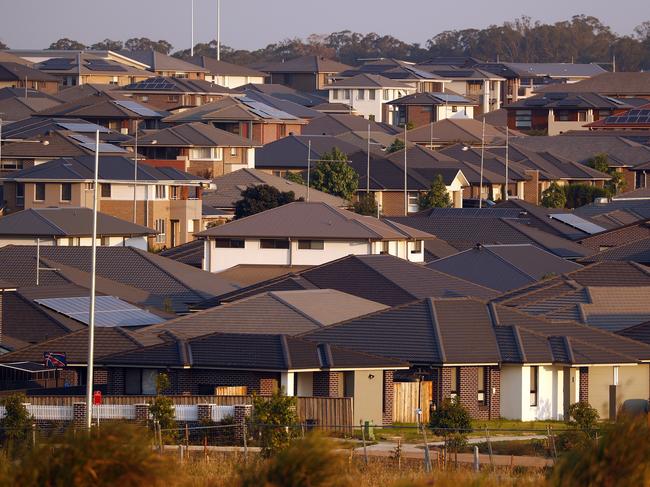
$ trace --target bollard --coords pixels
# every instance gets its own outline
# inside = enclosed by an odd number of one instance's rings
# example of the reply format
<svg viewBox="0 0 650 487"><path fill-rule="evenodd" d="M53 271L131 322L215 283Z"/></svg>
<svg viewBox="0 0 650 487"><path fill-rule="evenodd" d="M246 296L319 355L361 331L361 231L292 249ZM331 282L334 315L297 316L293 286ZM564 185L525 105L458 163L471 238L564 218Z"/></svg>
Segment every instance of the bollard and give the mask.
<svg viewBox="0 0 650 487"><path fill-rule="evenodd" d="M478 446L474 446L474 470L475 472L479 472L480 468L479 457L479 451Z"/></svg>
<svg viewBox="0 0 650 487"><path fill-rule="evenodd" d="M365 431L366 433L365 427L362 420L360 422L362 434L362 438L364 455L364 460L366 465L368 465L368 458L366 444L366 438Z"/></svg>

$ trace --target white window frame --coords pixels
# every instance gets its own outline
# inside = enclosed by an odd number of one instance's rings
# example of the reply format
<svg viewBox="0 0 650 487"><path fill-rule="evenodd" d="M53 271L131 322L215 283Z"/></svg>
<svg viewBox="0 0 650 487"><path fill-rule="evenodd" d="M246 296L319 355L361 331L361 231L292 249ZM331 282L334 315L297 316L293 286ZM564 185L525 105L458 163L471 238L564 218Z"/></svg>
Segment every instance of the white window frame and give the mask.
<svg viewBox="0 0 650 487"><path fill-rule="evenodd" d="M365 100L365 89L359 89L358 92L358 100Z"/></svg>
<svg viewBox="0 0 650 487"><path fill-rule="evenodd" d="M419 211L419 194L416 192L408 192L408 201L407 208L409 213L415 213Z"/></svg>
<svg viewBox="0 0 650 487"><path fill-rule="evenodd" d="M165 243L166 241L166 220L164 219L156 219L155 221L156 239L156 243Z"/></svg>
<svg viewBox="0 0 650 487"><path fill-rule="evenodd" d="M369 89L368 92L368 99L371 100L376 100L376 90L372 89Z"/></svg>
<svg viewBox="0 0 650 487"><path fill-rule="evenodd" d="M168 194L167 187L166 185L162 185L159 184L155 185L155 199L162 200L164 200L168 198Z"/></svg>

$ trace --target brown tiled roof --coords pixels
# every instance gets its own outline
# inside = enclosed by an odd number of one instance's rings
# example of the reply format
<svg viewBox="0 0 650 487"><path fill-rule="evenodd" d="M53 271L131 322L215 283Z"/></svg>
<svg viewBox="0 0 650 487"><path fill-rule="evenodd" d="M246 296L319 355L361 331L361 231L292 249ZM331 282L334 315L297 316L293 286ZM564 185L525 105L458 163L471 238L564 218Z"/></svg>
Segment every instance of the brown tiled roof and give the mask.
<svg viewBox="0 0 650 487"><path fill-rule="evenodd" d="M650 264L650 237L636 240L629 243L620 245L616 247L598 253L581 260L586 263L593 262L616 261L630 261L645 264Z"/></svg>
<svg viewBox="0 0 650 487"><path fill-rule="evenodd" d="M639 221L603 232L592 235L579 241L582 245L599 250L605 247L615 247L650 238L650 220L646 221ZM598 254L594 254L593 258L597 259Z"/></svg>
<svg viewBox="0 0 650 487"><path fill-rule="evenodd" d="M333 289L391 306L400 305L430 296L441 297L475 296L482 298L492 298L498 292L460 279L390 255L351 255L300 272L256 284L212 299L200 304L200 308L217 305L223 302L236 300L270 290L299 289Z"/></svg>
<svg viewBox="0 0 650 487"><path fill-rule="evenodd" d="M362 73L349 78L344 78L327 85L327 88L354 88L358 87L365 88L395 88L413 90L413 87L405 83L376 74L370 74Z"/></svg>
<svg viewBox="0 0 650 487"><path fill-rule="evenodd" d="M312 266L300 265L291 266L287 265L251 264L239 264L216 274L229 281L237 284L243 287L252 285L264 281L307 269Z"/></svg>
<svg viewBox="0 0 650 487"><path fill-rule="evenodd" d="M569 93L580 92L593 92L613 96L631 96L650 95L650 72L606 72L584 80L575 83L563 84L561 90ZM549 85L535 90L538 92L550 92L555 91L559 88Z"/></svg>
<svg viewBox="0 0 650 487"><path fill-rule="evenodd" d="M281 62L265 63L258 65L253 65L252 67L261 71L272 73L338 73L349 69L352 67L321 56L307 55Z"/></svg>
<svg viewBox="0 0 650 487"><path fill-rule="evenodd" d="M14 62L0 61L0 81L26 81L24 80L33 81L57 82L58 78L38 70L22 64Z"/></svg>
<svg viewBox="0 0 650 487"><path fill-rule="evenodd" d="M361 215L329 205L323 202L294 202L218 226L210 228L195 235L202 237L213 238L231 237L304 238L383 240L427 239L432 237L425 232L402 225L391 225L372 217Z"/></svg>
<svg viewBox="0 0 650 487"><path fill-rule="evenodd" d="M189 62L205 68L214 76L232 76L255 77L264 77L267 75L259 71L235 64L223 61L207 56L195 56L192 58L188 59Z"/></svg>
<svg viewBox="0 0 650 487"><path fill-rule="evenodd" d="M168 127L160 130L148 132L138 139L138 144L142 146L181 147L241 147L246 148L258 146L257 144L250 140L240 136L201 122L194 122ZM133 146L134 142L130 142L122 145L129 146Z"/></svg>

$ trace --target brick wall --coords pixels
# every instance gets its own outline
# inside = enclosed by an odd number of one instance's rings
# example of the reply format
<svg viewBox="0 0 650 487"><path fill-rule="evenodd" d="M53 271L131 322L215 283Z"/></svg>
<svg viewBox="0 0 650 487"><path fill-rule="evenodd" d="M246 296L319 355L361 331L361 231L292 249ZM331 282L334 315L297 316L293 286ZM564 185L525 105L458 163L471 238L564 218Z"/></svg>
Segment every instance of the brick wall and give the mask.
<svg viewBox="0 0 650 487"><path fill-rule="evenodd" d="M588 386L589 388L589 371L588 367L581 367L579 370L579 401L588 403L589 401Z"/></svg>
<svg viewBox="0 0 650 487"><path fill-rule="evenodd" d="M320 397L340 397L343 395L340 393L343 380L342 372L336 372L322 371L313 373L313 395Z"/></svg>
<svg viewBox="0 0 650 487"><path fill-rule="evenodd" d="M433 111L431 106L426 107L424 106L407 106L407 122L413 124L414 128L420 127L428 124L433 121L432 118Z"/></svg>
<svg viewBox="0 0 650 487"><path fill-rule="evenodd" d="M383 424L387 425L392 424L393 418L394 389L394 371L383 371L383 405L382 409L383 417Z"/></svg>
<svg viewBox="0 0 650 487"><path fill-rule="evenodd" d="M460 381L459 401L469 412L473 418L485 420L500 417L500 369L496 367L485 367L485 404L478 404L478 367L459 367ZM439 374L433 374L431 378L433 383L433 400L435 404L440 404L445 398L449 398L452 388L452 373L450 367L443 367ZM494 387L495 393L491 394Z"/></svg>
<svg viewBox="0 0 650 487"><path fill-rule="evenodd" d="M537 205L540 199L539 188L539 171L535 170L526 170L525 174L529 179L524 182L524 201Z"/></svg>

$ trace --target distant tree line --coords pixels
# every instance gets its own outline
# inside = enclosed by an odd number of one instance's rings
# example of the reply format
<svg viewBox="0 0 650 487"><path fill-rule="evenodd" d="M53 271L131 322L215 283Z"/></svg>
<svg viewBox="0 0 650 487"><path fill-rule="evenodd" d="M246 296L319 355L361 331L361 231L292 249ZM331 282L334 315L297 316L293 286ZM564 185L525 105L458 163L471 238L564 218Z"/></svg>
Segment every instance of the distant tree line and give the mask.
<svg viewBox="0 0 650 487"><path fill-rule="evenodd" d="M524 17L482 29L473 28L443 31L427 40L424 46L418 43L408 43L389 35L381 35L374 33L363 34L346 30L325 35L313 34L304 39L299 38L287 39L256 50L237 49L222 45L221 56L223 60L243 65L259 62L280 61L304 55L317 55L332 58L351 65L359 64L366 58L391 57L418 62L439 56L470 56L487 61L603 63L605 68L615 57L617 71L633 71L650 69L650 21L641 22L630 35L618 35L596 17L577 14L569 20L547 24ZM48 49L125 49L130 50L153 49L170 55L173 46L165 40L154 41L147 38L133 38L124 42L107 39L88 46L73 40L65 38L52 43ZM216 56L216 44L214 40L207 43L198 43L193 50L196 55ZM183 49L173 53L175 57L184 58L190 57L190 49Z"/></svg>

